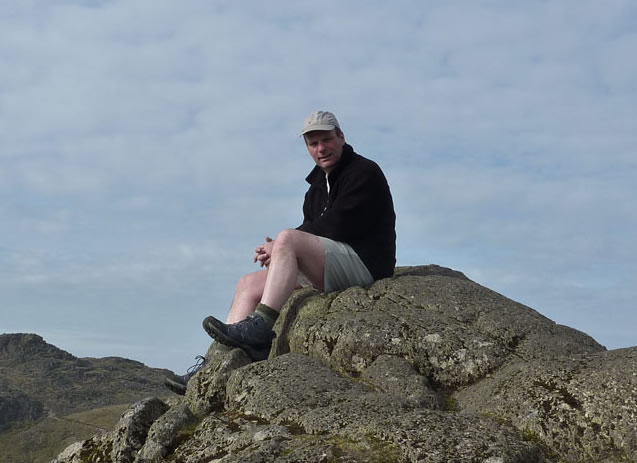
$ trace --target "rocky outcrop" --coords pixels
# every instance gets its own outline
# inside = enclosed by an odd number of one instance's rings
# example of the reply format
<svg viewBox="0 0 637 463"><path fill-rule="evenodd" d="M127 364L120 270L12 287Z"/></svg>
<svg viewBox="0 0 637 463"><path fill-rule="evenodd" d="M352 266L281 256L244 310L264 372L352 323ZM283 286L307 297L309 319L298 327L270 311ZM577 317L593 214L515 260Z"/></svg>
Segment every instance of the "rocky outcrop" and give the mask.
<svg viewBox="0 0 637 463"><path fill-rule="evenodd" d="M101 434L79 444L72 444L59 455L57 461L63 461L71 463L82 463L87 461L96 462L105 462L132 463L136 461L139 452L146 443L150 429L154 422L164 415L170 407L158 398L147 398L135 404L123 414L114 431L106 434Z"/></svg>
<svg viewBox="0 0 637 463"><path fill-rule="evenodd" d="M53 365L55 360L72 361L78 360L73 355L45 342L42 337L35 334L2 334L0 337L0 359L7 364L23 364L27 362L36 362L42 365Z"/></svg>
<svg viewBox="0 0 637 463"><path fill-rule="evenodd" d="M233 349L218 343L212 343L206 355L208 360L200 374L194 376L189 382L185 397L187 405L194 415L201 418L216 410L222 410L226 395L226 384L231 373L235 370L252 362L249 357L242 349Z"/></svg>
<svg viewBox="0 0 637 463"><path fill-rule="evenodd" d="M144 444L137 456L138 461L142 462L147 461L155 461L160 460L172 452L182 441L187 435L187 428L195 424L197 420L188 407L184 403L171 408L152 424L150 428Z"/></svg>
<svg viewBox="0 0 637 463"><path fill-rule="evenodd" d="M531 309L468 280L462 273L435 266L398 268L393 278L378 281L368 288L351 288L340 293L320 294L307 290L297 291L288 301L275 327L277 336L268 360L251 364L242 350L213 345L209 351L207 365L189 382L187 396L159 415L145 433L143 446L135 445L126 460L108 459L103 451L97 459L96 446L90 440L69 449L56 462L93 461L134 461L219 462L481 462L485 463L637 461L637 381L636 348L608 352L586 334L555 323ZM116 430L100 439L104 446L114 445L122 424Z"/></svg>
<svg viewBox="0 0 637 463"><path fill-rule="evenodd" d="M565 357L544 362L513 362L474 386L457 392L456 397L465 415L478 413L509 423L529 438L542 442L564 461L637 461L637 347L613 351Z"/></svg>

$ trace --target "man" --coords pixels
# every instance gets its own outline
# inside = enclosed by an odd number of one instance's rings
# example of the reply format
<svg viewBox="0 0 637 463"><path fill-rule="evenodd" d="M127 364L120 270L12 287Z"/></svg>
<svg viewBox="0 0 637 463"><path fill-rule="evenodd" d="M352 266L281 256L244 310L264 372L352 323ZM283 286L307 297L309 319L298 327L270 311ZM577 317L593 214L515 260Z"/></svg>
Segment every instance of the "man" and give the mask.
<svg viewBox="0 0 637 463"><path fill-rule="evenodd" d="M282 230L273 241L270 237L255 250L254 260L266 269L246 275L239 280L225 324L211 315L203 321L203 327L211 337L222 344L242 348L254 360L263 360L268 356L272 342L274 324L282 307L295 289L308 283L318 290L326 292L342 290L352 286L368 286L375 280L393 275L395 263L395 214L390 190L385 177L377 164L355 153L352 147L346 143L344 134L335 116L331 112L315 111L306 118L302 132L308 152L316 165L305 180L310 184L303 206L304 220L298 228ZM179 391L185 391L185 384L194 372L181 377Z"/></svg>

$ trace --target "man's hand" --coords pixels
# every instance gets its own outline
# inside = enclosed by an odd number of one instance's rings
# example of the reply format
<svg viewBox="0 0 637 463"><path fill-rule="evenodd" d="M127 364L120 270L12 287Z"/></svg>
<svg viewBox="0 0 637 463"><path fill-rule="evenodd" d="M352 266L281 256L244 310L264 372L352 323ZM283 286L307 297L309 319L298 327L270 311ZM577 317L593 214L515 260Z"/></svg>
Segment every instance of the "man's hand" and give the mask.
<svg viewBox="0 0 637 463"><path fill-rule="evenodd" d="M273 239L269 237L265 237L265 242L255 249L254 263L258 262L261 267L269 267L271 259L271 254L274 243Z"/></svg>

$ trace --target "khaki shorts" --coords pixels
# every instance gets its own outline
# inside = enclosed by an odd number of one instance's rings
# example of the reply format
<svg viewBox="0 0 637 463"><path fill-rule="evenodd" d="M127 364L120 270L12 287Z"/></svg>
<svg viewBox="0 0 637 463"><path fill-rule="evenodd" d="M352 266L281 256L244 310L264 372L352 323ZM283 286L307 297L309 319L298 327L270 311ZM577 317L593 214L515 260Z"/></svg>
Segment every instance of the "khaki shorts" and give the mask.
<svg viewBox="0 0 637 463"><path fill-rule="evenodd" d="M373 277L365 265L355 251L348 244L336 241L323 237L319 237L323 244L325 252L324 291L326 293L345 289L352 286L368 286L374 282ZM312 285L309 281L303 274L299 274L299 284L304 287Z"/></svg>

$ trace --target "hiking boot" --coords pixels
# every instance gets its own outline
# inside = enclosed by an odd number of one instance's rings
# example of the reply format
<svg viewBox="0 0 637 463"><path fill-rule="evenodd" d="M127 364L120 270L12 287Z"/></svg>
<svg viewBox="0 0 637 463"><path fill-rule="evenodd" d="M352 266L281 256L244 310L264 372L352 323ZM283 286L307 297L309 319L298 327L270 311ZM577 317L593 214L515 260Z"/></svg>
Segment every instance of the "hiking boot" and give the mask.
<svg viewBox="0 0 637 463"><path fill-rule="evenodd" d="M254 361L258 361L267 359L272 343L274 333L265 320L254 312L245 319L235 324L226 324L211 316L206 317L203 322L203 326L205 330L212 338L221 343L226 345L243 349Z"/></svg>
<svg viewBox="0 0 637 463"><path fill-rule="evenodd" d="M206 362L206 358L202 356L196 356L196 364L188 368L186 375L176 375L172 378L165 378L164 385L170 389L170 390L179 395L185 395L187 387L187 384L192 377L200 370L204 367Z"/></svg>

